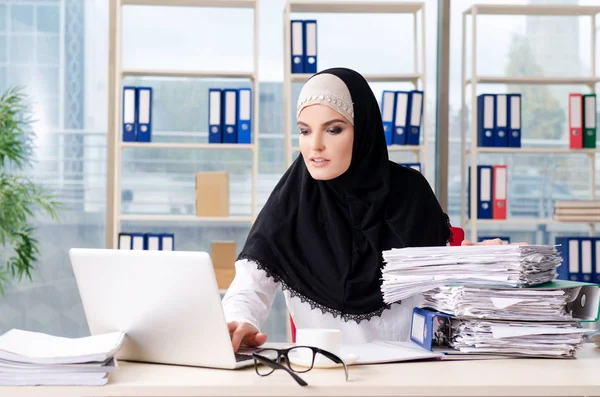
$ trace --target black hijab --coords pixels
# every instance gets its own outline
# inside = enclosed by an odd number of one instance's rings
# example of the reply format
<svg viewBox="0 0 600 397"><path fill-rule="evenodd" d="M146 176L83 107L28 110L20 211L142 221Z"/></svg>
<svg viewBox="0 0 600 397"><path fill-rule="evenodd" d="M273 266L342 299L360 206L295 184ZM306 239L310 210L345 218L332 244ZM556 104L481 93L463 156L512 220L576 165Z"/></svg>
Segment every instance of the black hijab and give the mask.
<svg viewBox="0 0 600 397"><path fill-rule="evenodd" d="M388 306L383 302L381 290L382 251L394 248L445 245L449 238L449 223L427 181L419 172L389 161L379 106L366 80L354 70L334 68L319 72L332 74L340 78L349 90L354 108L354 138L350 168L342 175L330 181L316 180L312 178L301 155L292 164L275 187L253 226L238 259L249 259L277 281L294 296L325 312L341 317L344 321L353 320L359 322L380 314Z"/></svg>

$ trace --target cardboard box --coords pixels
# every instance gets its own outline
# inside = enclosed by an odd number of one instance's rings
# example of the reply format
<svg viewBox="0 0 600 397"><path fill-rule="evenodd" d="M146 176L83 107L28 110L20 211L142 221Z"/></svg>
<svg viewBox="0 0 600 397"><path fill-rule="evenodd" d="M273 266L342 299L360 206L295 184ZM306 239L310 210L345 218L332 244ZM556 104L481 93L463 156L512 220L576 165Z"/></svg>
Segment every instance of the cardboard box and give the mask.
<svg viewBox="0 0 600 397"><path fill-rule="evenodd" d="M235 242L229 241L220 241L216 242L211 242L211 256L214 269L234 269L234 265L236 258L236 246Z"/></svg>
<svg viewBox="0 0 600 397"><path fill-rule="evenodd" d="M200 217L229 217L229 180L227 172L198 172L196 175L196 215Z"/></svg>
<svg viewBox="0 0 600 397"><path fill-rule="evenodd" d="M218 287L220 289L228 289L235 276L235 269L217 269L216 267L215 271Z"/></svg>

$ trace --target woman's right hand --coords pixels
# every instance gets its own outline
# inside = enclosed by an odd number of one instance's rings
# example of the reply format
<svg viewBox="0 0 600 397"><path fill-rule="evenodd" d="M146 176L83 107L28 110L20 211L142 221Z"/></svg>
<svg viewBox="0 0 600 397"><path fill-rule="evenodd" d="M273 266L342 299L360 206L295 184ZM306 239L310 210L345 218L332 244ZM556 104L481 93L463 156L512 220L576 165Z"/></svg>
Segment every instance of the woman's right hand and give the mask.
<svg viewBox="0 0 600 397"><path fill-rule="evenodd" d="M267 335L258 331L255 327L248 323L242 322L237 322L233 321L228 323L228 327L234 351L237 351L241 345L248 347L257 347L263 345L267 339Z"/></svg>

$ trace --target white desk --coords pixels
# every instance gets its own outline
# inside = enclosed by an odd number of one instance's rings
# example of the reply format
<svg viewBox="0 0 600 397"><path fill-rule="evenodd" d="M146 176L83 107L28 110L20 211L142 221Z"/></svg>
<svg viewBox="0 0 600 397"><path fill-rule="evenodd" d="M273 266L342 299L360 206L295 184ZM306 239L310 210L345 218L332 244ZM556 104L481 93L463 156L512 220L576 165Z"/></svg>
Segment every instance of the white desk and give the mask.
<svg viewBox="0 0 600 397"><path fill-rule="evenodd" d="M316 369L301 375L309 385L305 387L299 386L286 372L279 370L266 377L259 377L252 367L241 370L220 370L120 362L120 371L111 375L109 385L97 387L0 387L0 397L23 397L150 396L390 396L600 396L600 349L589 343L574 360L540 359L523 359L419 362L368 366L350 366L349 371L349 382L344 381L343 371L338 369L320 370Z"/></svg>

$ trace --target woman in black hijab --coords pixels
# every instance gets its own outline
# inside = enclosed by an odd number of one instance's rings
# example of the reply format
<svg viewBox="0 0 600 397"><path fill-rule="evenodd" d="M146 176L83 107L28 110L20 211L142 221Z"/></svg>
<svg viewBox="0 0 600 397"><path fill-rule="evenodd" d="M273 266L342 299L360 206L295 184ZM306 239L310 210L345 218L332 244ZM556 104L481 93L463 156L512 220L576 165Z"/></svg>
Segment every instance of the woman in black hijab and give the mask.
<svg viewBox="0 0 600 397"><path fill-rule="evenodd" d="M336 328L341 330L345 342L360 343L376 339L403 340L407 338L412 310L418 303L410 299L391 306L384 304L381 291L382 251L394 248L446 245L450 237L449 218L443 211L426 179L417 171L397 164L389 160L378 103L366 80L354 70L336 68L323 71L311 77L301 91L297 107L301 154L281 178L255 222L236 264L236 276L222 302L235 350L242 343L251 347L265 343L266 336L258 331L268 314L277 288L282 285L289 311L298 328Z"/></svg>

